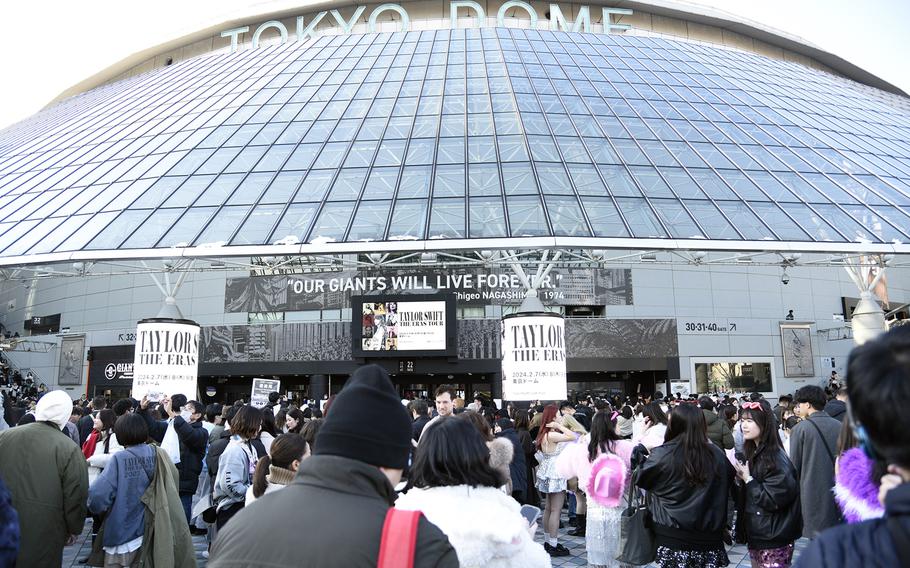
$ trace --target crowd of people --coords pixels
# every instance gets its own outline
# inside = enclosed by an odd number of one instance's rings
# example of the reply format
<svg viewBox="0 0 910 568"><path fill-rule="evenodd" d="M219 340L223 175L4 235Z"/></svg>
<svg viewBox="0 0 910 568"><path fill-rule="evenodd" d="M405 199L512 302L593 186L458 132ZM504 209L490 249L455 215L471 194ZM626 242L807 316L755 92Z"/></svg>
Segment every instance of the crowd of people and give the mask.
<svg viewBox="0 0 910 568"><path fill-rule="evenodd" d="M274 392L263 409L244 403L205 406L178 393L157 401L125 399L110 403L102 397L76 403L62 390L37 396L31 422L0 432L0 566L60 566L62 551L91 523L93 552L81 561L94 566L194 566L193 534L207 535L211 567L382 566L542 567L572 553L559 539L564 507L574 536L583 537L589 566L625 566L642 557L664 568L726 566L731 543L745 544L754 568L785 568L794 564L794 542L805 536L810 541L795 566L910 566L910 434L902 408L910 402L910 327L900 327L852 351L845 384L827 390L810 384L772 404L761 395L650 396L507 405L501 409L481 395L466 405L453 386L439 386L432 399L403 400L382 367L362 366L322 411L289 404ZM630 530L640 502L647 517L635 539ZM539 526L544 542L534 541Z"/></svg>
<svg viewBox="0 0 910 568"><path fill-rule="evenodd" d="M29 415L34 413L35 407L39 398L49 391L47 387L42 381L36 381L29 373L23 376L21 372L9 366L0 354L0 410L0 431L19 424L20 420L26 419L26 423L31 419Z"/></svg>

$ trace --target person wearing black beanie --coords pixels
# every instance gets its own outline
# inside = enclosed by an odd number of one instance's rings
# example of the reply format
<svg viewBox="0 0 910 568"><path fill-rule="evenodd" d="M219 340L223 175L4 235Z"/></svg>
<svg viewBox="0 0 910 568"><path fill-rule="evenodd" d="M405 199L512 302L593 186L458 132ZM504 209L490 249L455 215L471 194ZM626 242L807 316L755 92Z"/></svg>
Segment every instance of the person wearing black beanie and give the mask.
<svg viewBox="0 0 910 568"><path fill-rule="evenodd" d="M299 551L306 550L306 566L343 566L347 568L376 568L387 513L397 498L394 486L400 479L411 449L412 422L385 370L374 364L357 369L334 400L314 442L312 456L302 462L295 479L280 492L264 495L251 506L243 508L219 533L212 547L208 566L213 568L294 566L301 563ZM440 529L421 516L418 521L413 561L414 568L458 568L458 555ZM287 530L286 521L295 518L295 530ZM400 546L387 541L384 545Z"/></svg>
<svg viewBox="0 0 910 568"><path fill-rule="evenodd" d="M316 439L313 455L330 455L348 457L382 468L402 470L406 467L411 447L412 422L385 370L375 365L368 365L358 369L348 381L333 403L331 412L326 419Z"/></svg>

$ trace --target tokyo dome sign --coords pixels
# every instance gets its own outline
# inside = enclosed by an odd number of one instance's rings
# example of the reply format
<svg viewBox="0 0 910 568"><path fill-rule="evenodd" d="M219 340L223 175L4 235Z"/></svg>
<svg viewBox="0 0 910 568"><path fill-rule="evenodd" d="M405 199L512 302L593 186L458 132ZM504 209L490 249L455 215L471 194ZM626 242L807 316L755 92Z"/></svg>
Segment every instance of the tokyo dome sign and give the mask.
<svg viewBox="0 0 910 568"><path fill-rule="evenodd" d="M314 14L307 22L303 16L297 17L295 33L297 42L312 38L325 29L326 24L332 24L343 33L362 32L376 32L379 16L387 11L397 13L401 31L410 30L410 18L408 12L400 4L386 3L375 7L368 15L364 25L362 18L367 10L367 6L355 6L353 15L347 19L337 10L324 11ZM579 6L574 22L568 19L557 4L549 4L549 28L556 31L579 32L595 32L590 6ZM520 0L510 0L501 5L496 14L496 25L504 28L506 19L516 19L520 15L529 20L531 29L538 29L539 14L532 5ZM449 27L458 28L458 14L470 13L479 26L487 25L487 15L483 6L472 0L453 0L449 2ZM631 25L618 23L613 18L633 14L631 9L601 7L602 24L598 24L603 33L617 33L630 29ZM267 31L271 34L278 33L283 44L289 40L289 30L285 24L276 19L261 24L253 31L251 40L253 48L258 48L262 37ZM230 38L232 52L237 50L242 35L251 32L248 25L220 32L221 37ZM435 21L441 18L431 16Z"/></svg>

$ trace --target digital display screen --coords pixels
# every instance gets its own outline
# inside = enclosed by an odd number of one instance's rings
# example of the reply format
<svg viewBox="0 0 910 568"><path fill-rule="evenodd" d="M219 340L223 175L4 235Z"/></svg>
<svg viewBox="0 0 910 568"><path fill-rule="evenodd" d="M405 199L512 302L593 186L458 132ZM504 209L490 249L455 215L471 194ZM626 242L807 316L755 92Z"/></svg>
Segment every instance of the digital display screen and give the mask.
<svg viewBox="0 0 910 568"><path fill-rule="evenodd" d="M399 354L405 355L417 353L446 355L454 354L454 298L435 296L428 298L421 296L397 296L393 298L385 297L352 297L353 311L360 320L354 322L354 352L357 357L389 357Z"/></svg>

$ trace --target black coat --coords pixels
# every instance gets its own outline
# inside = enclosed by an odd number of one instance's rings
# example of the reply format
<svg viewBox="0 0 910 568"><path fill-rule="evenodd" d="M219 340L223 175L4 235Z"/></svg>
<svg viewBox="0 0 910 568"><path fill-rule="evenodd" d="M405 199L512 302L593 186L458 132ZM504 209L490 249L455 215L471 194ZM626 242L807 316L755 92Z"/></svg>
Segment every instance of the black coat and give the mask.
<svg viewBox="0 0 910 568"><path fill-rule="evenodd" d="M526 480L524 496L524 503L529 504L539 504L540 498L535 486L535 482L534 467L536 467L537 463L533 456L535 452L534 444L530 434L526 429L516 431L525 461L525 474Z"/></svg>
<svg viewBox="0 0 910 568"><path fill-rule="evenodd" d="M213 568L231 567L268 568L283 566L306 566L360 568L376 568L383 525L388 510L394 503L396 494L388 479L378 468L353 459L328 455L315 455L303 461L294 482L279 491L264 495L251 506L244 508L221 529L212 547L208 567ZM421 517L417 531L414 561L414 568L459 568L458 558L447 537L425 518ZM287 525L287 519L294 519L292 530Z"/></svg>
<svg viewBox="0 0 910 568"><path fill-rule="evenodd" d="M94 416L92 412L78 419L77 426L79 434L79 443L80 447L83 445L94 427ZM11 426L16 425L13 422Z"/></svg>
<svg viewBox="0 0 910 568"><path fill-rule="evenodd" d="M180 463L176 464L179 475L179 494L192 494L196 492L208 441L208 432L203 426L202 421L191 423L186 422L181 416L174 416L173 423L179 440L180 454ZM147 412L141 409L136 412L145 419L149 429L149 436L160 444L168 427L168 421L155 421Z"/></svg>
<svg viewBox="0 0 910 568"><path fill-rule="evenodd" d="M415 441L419 441L422 432L424 428L431 420L429 416L419 416L413 421L412 428L412 436Z"/></svg>
<svg viewBox="0 0 910 568"><path fill-rule="evenodd" d="M589 432L591 428L591 417L588 413L589 411L586 407L579 405L575 410L577 411L573 414L573 418L582 426Z"/></svg>
<svg viewBox="0 0 910 568"><path fill-rule="evenodd" d="M831 417L841 422L843 422L846 415L846 403L837 399L833 399L828 401L824 409L825 412Z"/></svg>
<svg viewBox="0 0 910 568"><path fill-rule="evenodd" d="M777 548L789 545L801 536L802 528L799 494L799 485L795 468L781 448L775 458L775 470L766 475L753 473L753 478L745 487L745 523L746 537L750 549L762 549Z"/></svg>
<svg viewBox="0 0 910 568"><path fill-rule="evenodd" d="M836 526L824 531L810 543L797 559L794 568L851 568L855 567L872 568L894 568L902 565L897 554L896 545L887 524L887 519L891 517L897 518L905 533L910 533L910 483L904 483L888 493L885 502L885 518L868 520L860 523Z"/></svg>
<svg viewBox="0 0 910 568"><path fill-rule="evenodd" d="M651 497L649 509L653 520L658 544L679 549L721 545L727 517L727 503L733 484L735 473L724 452L709 442L713 465L709 478L703 485L693 486L688 483L680 465L683 461L681 445L678 438L653 449L641 468L637 482L638 487L649 492Z"/></svg>
<svg viewBox="0 0 910 568"><path fill-rule="evenodd" d="M496 434L496 438L504 438L510 441L513 447L513 457L509 467L513 494L519 492L522 499L526 493L527 485L527 475L525 455L518 434L514 428L507 428Z"/></svg>

